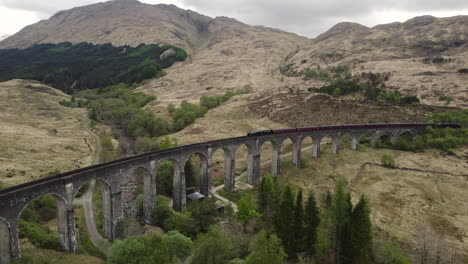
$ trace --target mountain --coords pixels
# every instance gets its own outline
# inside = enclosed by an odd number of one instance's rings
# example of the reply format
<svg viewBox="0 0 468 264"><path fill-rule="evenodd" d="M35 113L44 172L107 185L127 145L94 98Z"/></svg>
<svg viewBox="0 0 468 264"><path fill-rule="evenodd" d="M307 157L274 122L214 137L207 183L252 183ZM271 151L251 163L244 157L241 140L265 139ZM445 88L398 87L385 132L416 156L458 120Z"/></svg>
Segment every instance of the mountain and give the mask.
<svg viewBox="0 0 468 264"><path fill-rule="evenodd" d="M436 18L432 16L419 16L402 23L398 22L380 25L370 28L354 23L344 22L336 25L310 42L306 48L296 55L296 59L301 60L307 57L313 57L324 61L343 60L357 62L365 60L375 60L443 55L454 55L468 50L468 41L465 39L468 34L468 16L459 16L444 18Z"/></svg>
<svg viewBox="0 0 468 264"><path fill-rule="evenodd" d="M11 35L6 34L8 35L4 35L0 36L0 41L1 41L9 37Z"/></svg>

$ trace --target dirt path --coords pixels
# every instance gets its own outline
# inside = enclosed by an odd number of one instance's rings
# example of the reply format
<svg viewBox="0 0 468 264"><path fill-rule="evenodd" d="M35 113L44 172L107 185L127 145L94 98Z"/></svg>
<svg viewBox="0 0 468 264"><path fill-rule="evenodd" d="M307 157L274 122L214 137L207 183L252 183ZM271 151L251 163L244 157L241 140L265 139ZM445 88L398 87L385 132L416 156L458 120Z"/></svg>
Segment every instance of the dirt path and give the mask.
<svg viewBox="0 0 468 264"><path fill-rule="evenodd" d="M106 254L109 252L109 244L107 240L101 237L97 230L96 223L95 225L93 210L92 205L92 201L93 191L95 187L96 182L95 180L91 180L90 184L86 193L84 196L82 203L84 208L86 222L88 233L92 242L102 251ZM96 141L97 145L97 149L95 158L92 165L98 164L102 150L102 144L99 136L89 129L91 121L86 115L88 121L84 127L85 130L90 134L91 134Z"/></svg>

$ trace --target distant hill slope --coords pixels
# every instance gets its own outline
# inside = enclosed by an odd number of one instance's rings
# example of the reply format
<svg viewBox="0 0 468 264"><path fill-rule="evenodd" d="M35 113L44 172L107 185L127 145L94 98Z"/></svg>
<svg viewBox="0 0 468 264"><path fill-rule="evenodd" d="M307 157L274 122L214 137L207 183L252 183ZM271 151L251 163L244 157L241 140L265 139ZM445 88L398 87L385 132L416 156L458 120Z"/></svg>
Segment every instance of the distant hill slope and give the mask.
<svg viewBox="0 0 468 264"><path fill-rule="evenodd" d="M115 45L128 45L168 43L185 48L189 52L188 61L172 66L164 77L151 82L138 90L158 96L161 108L169 103L178 103L182 100L198 101L200 96L223 93L227 90L248 90L255 93L267 94L319 87L324 83L303 79L303 75L284 75L278 70L284 65L291 65L292 72L300 72L317 65L325 67L341 64L351 65L355 74L366 71L392 73L386 87L405 93L416 94L425 103L442 105L446 102L437 100L441 96L452 97L451 106L468 107L465 90L468 85L467 75L456 75L457 70L468 67L468 45L466 39L468 35L468 15L448 18L437 18L429 16L417 17L402 23L397 22L369 28L355 23L339 23L313 40L276 29L248 25L231 18L221 17L212 18L189 10L184 10L172 5L151 5L132 0L114 0L59 12L50 18L25 28L16 34L0 42L0 49L16 47L23 48L39 43L68 41L72 42L111 43ZM450 56L455 60L445 64L425 64L420 62L423 57Z"/></svg>
<svg viewBox="0 0 468 264"><path fill-rule="evenodd" d="M53 43L68 42L77 43L82 42L101 43L111 43L116 46L129 45L136 46L141 43L156 44L162 43L176 45L185 48L191 48L199 42L203 31L211 20L210 18L188 10L180 9L173 5L150 5L130 0L115 0L71 9L58 12L50 18L26 27L19 32L0 43L0 48L25 48L37 43Z"/></svg>
<svg viewBox="0 0 468 264"><path fill-rule="evenodd" d="M69 100L69 96L58 90L33 81L19 80L13 80L6 82L0 82L0 142L1 150L0 155L0 181L8 185L13 185L30 181L42 176L46 176L52 173L62 172L90 165L95 144L93 138L81 127L88 121L84 118L87 113L86 109L72 108L65 107L59 104L59 100Z"/></svg>
<svg viewBox="0 0 468 264"><path fill-rule="evenodd" d="M300 60L311 58L329 62L344 60L356 62L374 60L417 57L447 55L454 55L468 50L468 16L459 16L444 18L436 18L432 16L419 16L402 23L398 22L380 25L370 28L354 23L344 22L336 25L310 42L307 46L292 59Z"/></svg>

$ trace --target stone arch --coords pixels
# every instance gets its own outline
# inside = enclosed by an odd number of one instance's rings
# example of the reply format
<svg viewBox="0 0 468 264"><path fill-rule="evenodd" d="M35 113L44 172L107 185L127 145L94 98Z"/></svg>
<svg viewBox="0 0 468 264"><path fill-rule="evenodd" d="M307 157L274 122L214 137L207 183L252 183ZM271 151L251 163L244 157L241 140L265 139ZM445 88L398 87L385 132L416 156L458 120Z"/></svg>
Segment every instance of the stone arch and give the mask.
<svg viewBox="0 0 468 264"><path fill-rule="evenodd" d="M16 220L17 226L15 227L17 231L16 234L18 236L19 232L18 231L19 226L18 225L21 216L27 206L31 204L35 200L45 195L50 195L55 198L56 206L56 212L58 235L58 239L60 244L66 252L70 252L74 250L74 248L72 245L73 241L71 241L71 233L74 233L73 226L70 226L69 220L68 209L69 203L68 205L67 199L58 193L53 192L51 193L43 193L34 197L22 206L20 210ZM19 237L15 238L19 241Z"/></svg>
<svg viewBox="0 0 468 264"><path fill-rule="evenodd" d="M343 130L339 136L340 138L340 143L349 144L348 146L350 146L352 150L357 150L357 149L359 145L359 138L361 137L362 133L358 132L352 132L344 130Z"/></svg>
<svg viewBox="0 0 468 264"><path fill-rule="evenodd" d="M245 147L247 151L247 156L245 160L245 167L247 167L247 180L250 184L254 183L254 174L255 170L254 165L255 159L258 159L258 163L261 163L260 162L260 158L258 154L257 155L258 150L255 150L253 146L247 143L243 143L236 146L233 152L234 159L236 164L235 165L236 168L243 169L243 166L237 166L243 161L242 156L239 160L238 156L245 153L240 153L240 149L242 149L242 147ZM242 170L240 173L243 174Z"/></svg>
<svg viewBox="0 0 468 264"><path fill-rule="evenodd" d="M258 145L258 152L260 156L260 174L271 173L272 175L275 174L275 168L278 158L279 149L279 145L276 141L268 139L266 140L259 140Z"/></svg>
<svg viewBox="0 0 468 264"><path fill-rule="evenodd" d="M233 191L235 187L235 154L229 148L220 147L213 150L210 157L210 176L209 174L210 181L215 178L219 178L218 172L220 171L220 166L218 166L220 162L219 160L224 156L224 163L222 167L223 169L222 173L224 181L224 188L228 191ZM224 154L220 155L221 151Z"/></svg>
<svg viewBox="0 0 468 264"><path fill-rule="evenodd" d="M186 195L185 191L186 187L185 182L184 167L180 164L185 164L174 158L164 158L159 161L159 166L155 169L157 170L156 175L156 185L158 185L158 182L161 183L161 177L158 177L158 173L160 173L160 169L168 164L170 166L171 166L173 178L172 183L172 192L171 192L173 199L173 208L176 210L182 210L186 202ZM167 195L169 194L165 193ZM159 186L162 187L164 186Z"/></svg>
<svg viewBox="0 0 468 264"><path fill-rule="evenodd" d="M0 239L0 263L10 263L11 259L10 260L11 252L11 248L10 244L11 236L9 223L4 219L0 217L0 237L3 239Z"/></svg>
<svg viewBox="0 0 468 264"><path fill-rule="evenodd" d="M317 135L312 135L311 137L313 141L312 148L312 156L318 158L316 157L320 157L322 149L322 141L326 138L332 138L324 134L315 134Z"/></svg>
<svg viewBox="0 0 468 264"><path fill-rule="evenodd" d="M276 168L277 172L277 175L272 171L272 175L275 176L279 175L280 174L281 166L281 160L282 154L283 152L287 153L291 152L292 156L291 160L294 165L298 166L300 165L301 153L301 144L303 140L302 138L291 137L287 137L287 138L282 139L279 144L277 156L278 161L277 164L272 164L272 169Z"/></svg>
<svg viewBox="0 0 468 264"><path fill-rule="evenodd" d="M94 189L98 188L101 195L102 205L99 209L93 207L93 203L83 203L83 209L85 210L85 214L89 213L93 214L96 209L102 213L102 228L103 234L99 233L96 225L96 221L90 223L86 222L87 228L93 232L103 236L104 238L112 239L112 210L111 187L109 183L104 179L99 178L97 179L92 179L80 185L80 187L75 189L75 193L73 197L73 201L75 199L80 191L82 191L81 197L93 201Z"/></svg>
<svg viewBox="0 0 468 264"><path fill-rule="evenodd" d="M371 135L371 146L374 147L375 147L377 141L383 137L387 137L391 138L393 136L393 132L389 130L375 130Z"/></svg>
<svg viewBox="0 0 468 264"><path fill-rule="evenodd" d="M195 181L199 181L200 192L205 196L209 196L210 187L209 168L209 164L207 156L204 153L200 152L192 152L194 153L190 153L184 163L185 178L187 175L188 171L187 170L186 172L187 166L191 164L192 166L194 165L190 163L192 161L192 157L196 156L199 160L200 171L199 174L199 180L195 175ZM188 186L189 184L186 177L185 181L186 181L186 187L192 187L192 186ZM195 168L191 168L194 170L191 172L196 174ZM192 183L196 185L196 182Z"/></svg>
<svg viewBox="0 0 468 264"><path fill-rule="evenodd" d="M143 195L143 212L138 212L139 208L136 208L138 206L135 202L134 204L137 213L143 213L142 214L143 218L146 223L151 223L151 218L150 213L155 204L156 196L157 193L155 181L155 173L152 169L145 165L141 165L136 167L135 171L136 177L135 176L136 188L135 192L136 196L134 201L136 202L136 198L141 194ZM142 186L142 194L141 191L140 186Z"/></svg>
<svg viewBox="0 0 468 264"><path fill-rule="evenodd" d="M412 149L413 143L417 137L417 133L414 131L407 129L403 129L405 130L400 130L393 134L391 140L392 145L397 145L397 148L400 149L404 150L408 150Z"/></svg>

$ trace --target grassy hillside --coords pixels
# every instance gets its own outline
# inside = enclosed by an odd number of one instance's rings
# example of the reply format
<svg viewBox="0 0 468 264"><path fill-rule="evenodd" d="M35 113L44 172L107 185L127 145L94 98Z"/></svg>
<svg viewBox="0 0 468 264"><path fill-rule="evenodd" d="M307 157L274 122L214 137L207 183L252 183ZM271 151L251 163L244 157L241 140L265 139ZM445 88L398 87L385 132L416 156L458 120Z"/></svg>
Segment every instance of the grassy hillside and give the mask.
<svg viewBox="0 0 468 264"><path fill-rule="evenodd" d="M406 251L411 254L416 254L417 247L422 238L421 234L423 230L430 229L434 232L434 237L441 236L448 254L452 248L459 254L466 255L468 219L465 212L460 208L466 208L468 204L465 193L468 186L467 176L457 176L467 173L468 167L463 157L468 154L466 148L459 148L454 155L445 156L435 150L427 150L423 152L409 152L385 149L373 149L363 146L357 151L352 151L349 145L342 144L342 149L338 155L331 154L331 145L322 146L323 155L319 158L312 158L310 149L303 154L303 167L299 168L292 165L290 158L283 160L282 172L279 178L280 183L289 183L301 189L312 190L316 193L317 197L322 197L341 177L347 180L352 196L353 202L357 202L362 193L370 199L372 210L372 220L377 240L390 240L403 245ZM381 163L382 155L391 155L395 160L396 166L431 171L445 172L451 174L442 174L401 170L372 165L365 165L366 162ZM266 174L269 170L269 166L262 168Z"/></svg>
<svg viewBox="0 0 468 264"><path fill-rule="evenodd" d="M62 100L69 100L69 96L60 91L33 81L14 80L0 83L0 142L0 181L7 185L12 185L30 181L36 178L85 166L90 165L95 146L93 139L82 127L87 123L85 116L88 112L84 109L68 108L58 104Z"/></svg>

